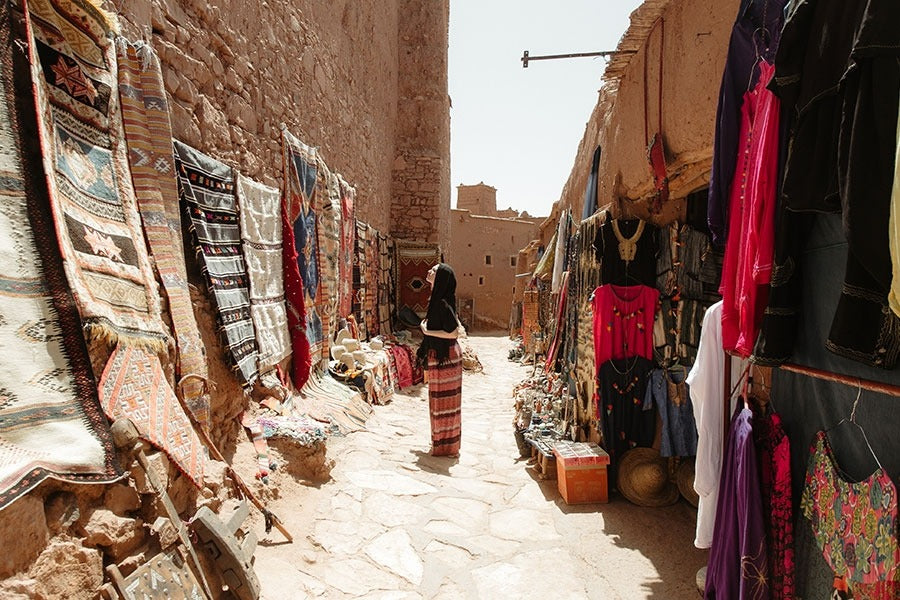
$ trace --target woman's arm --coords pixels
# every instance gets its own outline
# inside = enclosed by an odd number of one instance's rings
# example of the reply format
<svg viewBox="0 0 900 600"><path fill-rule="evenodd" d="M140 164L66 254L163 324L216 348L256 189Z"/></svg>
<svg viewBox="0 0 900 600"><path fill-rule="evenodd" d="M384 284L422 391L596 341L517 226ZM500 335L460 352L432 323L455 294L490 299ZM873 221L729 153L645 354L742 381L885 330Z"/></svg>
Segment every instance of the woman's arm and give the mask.
<svg viewBox="0 0 900 600"><path fill-rule="evenodd" d="M427 319L425 319L420 322L420 327L423 333L430 336L438 338L447 339L458 339L458 331L459 330L455 329L451 332L447 332L442 330L432 330L428 329L427 324Z"/></svg>

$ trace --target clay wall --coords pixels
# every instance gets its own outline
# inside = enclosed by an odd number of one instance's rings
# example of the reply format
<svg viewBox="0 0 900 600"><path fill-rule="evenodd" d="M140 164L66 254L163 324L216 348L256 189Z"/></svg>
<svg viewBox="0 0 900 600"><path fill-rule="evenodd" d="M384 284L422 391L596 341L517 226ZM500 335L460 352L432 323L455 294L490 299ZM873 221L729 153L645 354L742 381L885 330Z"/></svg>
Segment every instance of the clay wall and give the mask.
<svg viewBox="0 0 900 600"><path fill-rule="evenodd" d="M506 214L510 211L505 211L503 215L498 214L496 203L496 188L485 184L483 182L473 185L465 185L461 184L457 186L457 209L466 210L470 211L473 215L511 217L517 217L518 213L514 211L514 215Z"/></svg>
<svg viewBox="0 0 900 600"><path fill-rule="evenodd" d="M482 328L494 328L505 329L508 323L518 268L519 250L536 236L536 226L528 221L473 215L468 210L452 209L451 238L453 242L450 247L449 260L457 276L457 298L474 298L474 310L476 317L476 325Z"/></svg>
<svg viewBox="0 0 900 600"><path fill-rule="evenodd" d="M659 223L671 221L684 209L682 199L690 193L707 185L711 163L716 105L731 29L740 2L731 0L711 4L686 0L648 0L631 15L631 26L617 49L635 53L621 55L611 62L604 76L604 85L584 132L571 173L562 190L558 204L573 208L573 214L580 218L593 153L598 143L602 146L598 187L598 206L612 203L614 212L649 217L643 202L651 193L651 170L646 156L649 137L658 130L662 133L670 183L671 204L655 221ZM646 120L644 86L645 60L647 77ZM662 76L662 109L660 117L660 72ZM660 26L659 17L665 20L664 33Z"/></svg>

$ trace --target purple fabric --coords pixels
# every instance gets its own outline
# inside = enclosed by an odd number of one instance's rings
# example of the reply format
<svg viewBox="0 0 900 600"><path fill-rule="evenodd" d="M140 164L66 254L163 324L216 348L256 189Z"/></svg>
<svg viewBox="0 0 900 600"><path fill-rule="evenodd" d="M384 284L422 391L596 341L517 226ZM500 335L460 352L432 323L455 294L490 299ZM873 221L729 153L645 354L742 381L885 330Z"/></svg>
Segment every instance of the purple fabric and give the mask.
<svg viewBox="0 0 900 600"><path fill-rule="evenodd" d="M713 243L719 246L724 245L727 233L727 218L731 184L736 165L743 94L754 87L759 74L755 68L758 56L769 62L773 61L784 19L784 7L787 0L741 0L739 11L733 27L720 89L716 118L713 159L710 177L708 209L708 224L713 237Z"/></svg>
<svg viewBox="0 0 900 600"><path fill-rule="evenodd" d="M723 460L713 538L708 564L704 598L723 600L745 600L770 597L769 586L768 557L763 516L759 472L752 428L753 414L749 408L739 408L732 420Z"/></svg>

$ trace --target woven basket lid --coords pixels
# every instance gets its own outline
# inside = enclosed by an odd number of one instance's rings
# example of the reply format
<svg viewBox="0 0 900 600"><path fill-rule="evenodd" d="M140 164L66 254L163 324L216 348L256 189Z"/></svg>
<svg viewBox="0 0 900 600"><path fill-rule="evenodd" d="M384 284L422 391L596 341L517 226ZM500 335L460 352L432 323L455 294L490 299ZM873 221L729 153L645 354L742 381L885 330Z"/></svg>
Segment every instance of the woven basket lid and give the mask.
<svg viewBox="0 0 900 600"><path fill-rule="evenodd" d="M690 504L696 508L699 503L699 494L694 490L695 468L695 463L693 459L687 459L679 465L675 475L677 486L681 494Z"/></svg>
<svg viewBox="0 0 900 600"><path fill-rule="evenodd" d="M668 478L668 462L655 449L638 447L631 449L624 454L618 464L618 489L629 501L640 506L657 507L671 505L679 499L679 491L677 485Z"/></svg>

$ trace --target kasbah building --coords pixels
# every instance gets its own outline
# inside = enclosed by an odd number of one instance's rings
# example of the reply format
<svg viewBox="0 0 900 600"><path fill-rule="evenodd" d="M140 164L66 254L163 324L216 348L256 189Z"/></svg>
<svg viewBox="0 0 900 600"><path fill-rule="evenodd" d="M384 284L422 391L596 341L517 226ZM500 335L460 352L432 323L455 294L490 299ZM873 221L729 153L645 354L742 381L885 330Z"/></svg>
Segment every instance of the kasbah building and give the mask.
<svg viewBox="0 0 900 600"><path fill-rule="evenodd" d="M524 289L564 210L580 217L594 149L603 146L596 196L618 216L647 218L653 183L644 140L645 114L661 114L671 197L653 222L663 225L683 215L686 196L708 185L717 94L738 1L646 0L631 16L631 21L605 71L597 103L587 122L571 171L549 216L538 218L496 206L496 189L485 183L458 186L457 208L451 210L450 141L451 107L447 82L449 0L382 0L378 2L275 0L256 2L185 0L132 0L114 3L121 33L129 39L147 41L159 57L173 132L180 140L263 183L280 189L283 183L281 130L283 126L316 148L327 164L356 188L356 218L395 239L436 244L457 273L459 294L471 332L509 330ZM278 505L282 519L295 527L293 548L272 532L273 541L257 548L257 569L270 575L263 581L262 598L349 597L446 598L507 597L501 584L443 590L431 575L404 568L407 547L393 538L382 551L361 548L376 536L342 521L339 533L323 548L313 516L304 516L306 495L322 490L298 485L286 472L276 471L272 480L285 482L283 489L254 480L255 454L238 418L257 397L245 392L225 362L211 306L199 285L190 290L209 363L212 441L264 504ZM148 482L128 476L113 484L84 486L47 479L0 511L0 598L95 598L113 576L104 568L116 563L126 577L160 550L161 538L177 546L175 527ZM217 511L238 497L223 461L212 461L204 488L198 491L156 449L148 449L152 469L162 478L175 511L187 522L201 504ZM573 579L616 580L616 573L586 575L554 563L515 564L557 587L572 583L554 574L560 568ZM655 581L653 596L570 594L564 597L692 598L695 563L680 573L692 595L667 594L665 585ZM346 548L355 558L340 563L341 572L316 582L302 573L323 567L330 553ZM402 591L393 594L389 582L367 589L364 584L380 567ZM511 405L503 426L513 417L509 389L495 389L494 404ZM396 504L383 519L404 524L404 503ZM248 519L262 536L263 519L252 506ZM660 542L659 561L680 560ZM95 374L102 369L105 354L91 352ZM442 544L442 560L455 557L460 548ZM293 569L301 572L284 584L275 573ZM230 597L210 574L216 597ZM60 5L100 0L40 0ZM358 491L333 494L347 504ZM688 538L675 547L694 552ZM417 549L425 532L412 533ZM509 528L530 528L511 518ZM368 461L355 453L347 464ZM657 33L660 20L665 22L665 38ZM597 574L612 567L594 563ZM441 520L432 531L452 526ZM468 487L491 486L478 480ZM646 79L654 93L645 96ZM558 498L554 487L543 493ZM300 452L298 462L312 459ZM265 553L277 553L267 564Z"/></svg>

